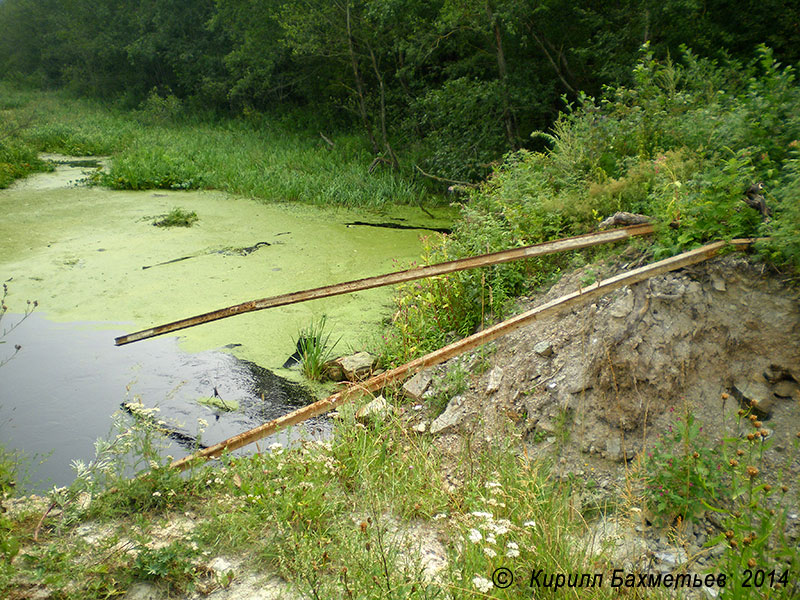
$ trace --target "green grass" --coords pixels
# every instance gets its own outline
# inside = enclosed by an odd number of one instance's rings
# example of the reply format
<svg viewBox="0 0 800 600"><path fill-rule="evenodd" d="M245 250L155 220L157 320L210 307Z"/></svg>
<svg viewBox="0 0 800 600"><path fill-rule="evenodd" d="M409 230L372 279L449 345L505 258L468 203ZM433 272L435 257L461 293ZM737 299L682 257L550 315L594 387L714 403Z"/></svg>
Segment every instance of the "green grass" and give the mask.
<svg viewBox="0 0 800 600"><path fill-rule="evenodd" d="M428 437L410 434L395 417L363 425L354 419L354 407L345 406L331 442L306 442L292 451L276 446L253 457L223 457L222 466L200 465L184 479L158 465L146 476L128 480L117 465L123 454L121 446L156 461L144 420L130 426L120 421L122 442L102 445L100 461L81 468L81 477L69 491L54 496L64 512L47 520L35 545L32 539L40 514L20 515L9 521L9 528L20 545L15 561L0 561L0 594L12 598L41 582L58 598L101 598L120 593L139 580L149 579L173 594L210 585L206 561L218 555L239 557L248 570L278 575L305 598L391 598L479 597L478 588L500 564L522 574L538 568L565 573L598 569L587 561L583 544L576 542L585 524L570 508L568 487L552 481L544 464L529 462L517 453L514 435L478 453L469 446L447 459L455 468L463 483L453 487L444 475L442 454ZM434 541L447 564L434 578L425 575L417 560L410 560L421 535ZM182 515L191 510L198 526L155 549L152 544L167 517ZM90 545L76 534L76 528L90 521L108 528L106 537ZM526 599L531 595L525 581L493 597ZM95 500L87 508L78 504L76 493L89 491ZM611 598L611 591L607 588L586 591L586 598ZM124 537L132 544L130 553L114 549Z"/></svg>
<svg viewBox="0 0 800 600"><path fill-rule="evenodd" d="M546 461L531 461L521 449L521 436L511 430L486 443L468 437L444 451L428 436L411 433L394 414L362 424L355 419L355 406L343 406L331 441L303 441L289 451L277 443L250 457L225 455L218 464L200 464L181 477L158 456L156 434L146 419L117 419L118 437L98 444L98 461L78 467L79 477L69 489L54 493L52 499L61 511L48 517L33 543L42 509L0 520L9 546L0 546L0 595L20 599L37 585L46 585L54 598L91 600L121 595L137 581L149 580L170 594L216 589L243 579L247 572L279 577L298 597L367 599L494 598L512 599L577 597L602 600L618 597L610 582L612 569L621 569L620 558L610 559L597 545L591 551L592 529L573 501L591 487L578 478L564 480L553 477ZM753 566L795 576L799 552L784 539L787 511L797 504L779 484L771 488L751 473L751 465L762 471L762 446L741 435L760 426L742 416L733 424L737 432L717 460L739 457L739 464L726 472L738 482L723 501L708 490L720 475L703 471L697 457L718 454L718 445L706 445L694 424L676 419L676 437L668 452L642 461L628 472L627 491L614 505L619 517L637 523L649 489L666 481L678 495L687 491L686 476L707 494L690 491L692 503L707 502L730 531L712 539L724 551L713 573L726 573L731 582L720 597L750 599L768 591L775 600L789 600L797 587L793 578L784 589L747 589L741 576ZM560 590L528 584L532 573L540 570L545 576L604 573L603 585ZM428 550L444 559L435 576L425 573L416 556L423 538ZM215 555L239 560L232 575L213 575L207 566ZM499 566L514 572L516 583L503 590L488 585ZM90 543L78 534L89 523L104 533ZM636 598L661 598L663 590L627 590ZM188 518L196 525L184 531L174 528L174 520ZM647 502L659 515L658 494ZM93 500L88 506L78 501L87 492ZM787 464L797 455L799 439ZM130 479L131 466L138 477Z"/></svg>
<svg viewBox="0 0 800 600"><path fill-rule="evenodd" d="M268 201L296 201L327 205L375 208L396 204L418 204L432 200L422 183L407 174L395 174L382 166L369 173L372 157L360 136L352 133L326 133L334 138L335 148L330 148L315 131L303 130L265 119L204 121L180 112L166 116L149 110L123 111L91 101L72 98L62 92L39 92L21 91L6 84L0 84L0 95L9 117L27 119L27 126L15 134L15 138L32 151L61 153L73 155L112 155L111 167L95 180L114 189L216 189Z"/></svg>
<svg viewBox="0 0 800 600"><path fill-rule="evenodd" d="M327 321L325 314L318 319L313 321L308 327L301 330L295 343L300 359L301 371L306 378L312 381L318 381L323 380L325 363L330 359L332 351L338 343L338 339L331 344L330 340L332 333L326 329Z"/></svg>
<svg viewBox="0 0 800 600"><path fill-rule="evenodd" d="M190 212L180 208L176 207L167 214L157 219L153 222L153 225L159 227L190 227L199 220L196 212L192 211Z"/></svg>

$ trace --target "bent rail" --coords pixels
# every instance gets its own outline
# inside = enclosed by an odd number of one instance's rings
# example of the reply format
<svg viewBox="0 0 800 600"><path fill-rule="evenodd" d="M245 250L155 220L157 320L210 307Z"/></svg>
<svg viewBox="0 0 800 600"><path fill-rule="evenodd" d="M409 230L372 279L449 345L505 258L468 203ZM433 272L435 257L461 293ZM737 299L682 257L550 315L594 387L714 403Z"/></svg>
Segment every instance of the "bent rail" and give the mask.
<svg viewBox="0 0 800 600"><path fill-rule="evenodd" d="M115 345L122 345L244 313L385 286L483 266L487 266L565 251L579 249L623 240L631 237L652 234L654 227L648 223L551 241L525 247L476 256L372 277L250 301L132 333L115 338Z"/></svg>
<svg viewBox="0 0 800 600"><path fill-rule="evenodd" d="M438 364L542 318L552 315L578 304L594 299L626 285L630 285L669 271L675 270L710 259L729 244L739 248L746 248L756 240L750 238L716 242L607 279L558 298L391 370L371 378L337 393L216 444L187 457L174 461L170 466L183 470L196 460L217 457L225 451L238 449L281 429L301 422L329 411L365 393L371 393L391 383L403 380L412 373L426 367Z"/></svg>

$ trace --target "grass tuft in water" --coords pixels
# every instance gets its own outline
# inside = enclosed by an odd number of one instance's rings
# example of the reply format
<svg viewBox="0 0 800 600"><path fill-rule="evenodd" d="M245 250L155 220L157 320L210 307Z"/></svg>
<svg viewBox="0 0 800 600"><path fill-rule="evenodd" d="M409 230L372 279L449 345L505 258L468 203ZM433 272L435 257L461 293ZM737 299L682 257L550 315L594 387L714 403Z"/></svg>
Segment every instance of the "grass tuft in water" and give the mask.
<svg viewBox="0 0 800 600"><path fill-rule="evenodd" d="M195 211L190 212L178 207L171 210L168 214L159 219L154 220L153 225L159 227L190 227L200 219L198 217Z"/></svg>
<svg viewBox="0 0 800 600"><path fill-rule="evenodd" d="M331 332L326 330L327 322L326 316L324 315L317 320L312 321L308 327L301 330L296 341L296 346L299 353L302 373L308 380L320 381L323 377L325 363L329 360L338 340L329 345Z"/></svg>

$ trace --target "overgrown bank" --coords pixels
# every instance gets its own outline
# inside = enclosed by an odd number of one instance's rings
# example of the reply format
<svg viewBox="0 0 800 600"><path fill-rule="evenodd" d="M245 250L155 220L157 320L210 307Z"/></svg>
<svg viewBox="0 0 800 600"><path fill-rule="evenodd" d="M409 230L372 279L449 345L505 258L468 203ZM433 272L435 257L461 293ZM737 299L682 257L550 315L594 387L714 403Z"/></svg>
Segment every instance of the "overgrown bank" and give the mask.
<svg viewBox="0 0 800 600"><path fill-rule="evenodd" d="M713 263L638 284L560 318L544 321L436 369L428 391L384 390L384 408L358 420L354 406L341 407L330 442L305 441L288 450L276 444L251 457L226 456L217 464L200 466L183 478L157 454L158 433L147 425L153 418L117 416L115 437L97 444L97 461L76 465L77 481L46 499L6 500L4 562L0 566L0 589L11 598L205 598L389 598L614 598L625 592L637 598L794 599L798 592L800 409L797 335L800 329L796 292L740 257L726 257ZM759 392L743 383L763 370L767 394L754 407L733 394ZM565 278L550 295L579 286L585 271ZM619 269L636 255L631 253L602 268ZM725 382L730 372L739 376L732 388ZM743 316L742 299L753 303Z"/></svg>
<svg viewBox="0 0 800 600"><path fill-rule="evenodd" d="M419 205L437 201L421 180L410 173L397 174L379 165L372 165L372 157L356 134L327 131L332 146L320 137L319 131L255 116L251 119L208 120L187 116L156 97L136 111L125 111L90 100L80 100L62 92L44 92L21 89L8 84L0 84L0 162L0 185L7 186L13 179L48 166L36 158L38 152L51 152L69 155L112 155L110 168L96 177L94 183L117 189L216 189L272 202L297 201L333 206L347 206L377 209L389 205Z"/></svg>
<svg viewBox="0 0 800 600"><path fill-rule="evenodd" d="M781 480L797 463L797 439L771 438L777 429L717 393L730 428L722 445L699 430L702 425L691 410L681 410L667 426L674 428L648 460L640 456L641 479L623 481L634 500L637 491L650 502L638 505L614 487L614 503L593 491L602 485L587 470L557 479L546 463L531 460L521 440L563 448L569 441L569 412L554 401L562 390L546 377L546 360L514 346L504 351L537 371L533 392L517 407L492 401L492 393L524 383L521 377L498 378L490 349L447 373L437 393L414 403L390 396L391 405L425 417L404 423L391 415L360 425L347 410L332 444L311 444L288 454L277 447L252 459L226 459L221 470L201 470L185 481L154 461L135 426L122 422L120 450L130 450L149 474L136 481L123 480L113 445L67 494L55 496L62 512L36 529L45 506L8 521L3 583L18 596L31 595L45 585L62 597L118 596L135 581L149 580L168 593L243 587L252 593L268 585L249 578L252 569L278 575L275 595L321 598L530 597L531 573L605 575L605 585L556 590L553 585L537 587L539 597L614 597L609 580L613 568L628 569L625 557L609 558L589 543L596 530L584 522L610 506L642 528L650 512L668 524L659 564L678 562L686 531L692 531L691 545L718 556L703 568L739 579L727 589L695 590L705 596L794 598L797 590L797 542L787 527L797 510L796 479ZM454 236L431 242L431 261L588 231L603 217L620 209L648 213L660 226L656 244L630 256L637 261L669 254L714 238L770 234L761 258L787 278L794 278L798 253L798 97L792 71L775 66L767 52L747 70L728 70L689 56L681 65L643 61L636 88L614 90L604 102L585 101L557 124L550 153L514 153L466 203L463 222ZM544 283L593 255L574 260L546 259L524 267L498 267L486 273L442 278L409 286L399 299L393 355L403 359L508 311L514 295ZM458 437L430 438L431 418L447 406L457 411L467 396L481 416L497 413L524 425L537 400L549 400L550 420L524 432L511 428L487 439L482 430L465 427ZM660 283L640 301L634 292L600 308L648 312L651 303L676 304L700 293L683 275ZM621 375L613 368L641 366L636 352L627 362L599 350L586 364L612 363L604 381L610 397L596 407L607 421ZM678 396L682 362L654 376L652 386ZM771 216L752 209L744 200L747 189L763 180ZM500 566L518 575L517 585L503 591L490 579ZM630 396L630 411L657 401L684 409L677 398ZM790 468L780 470L764 458L774 443ZM763 572L760 587L743 588L746 570ZM695 329L685 323L680 347L685 352ZM96 503L81 505L79 492L97 491ZM661 597L665 590L636 590L637 597ZM695 513L703 501L712 507L710 520ZM729 342L721 331L710 329L718 348ZM86 559L89 548L101 548L101 561ZM755 333L736 304L734 318ZM635 375L625 382L634 393L643 380ZM638 339L621 326L620 344ZM590 283L598 274L588 268L579 283ZM776 383L798 379L795 372L774 377ZM584 329L588 344L603 329ZM653 348L664 339L654 331L648 342ZM646 564L655 564L645 549Z"/></svg>
<svg viewBox="0 0 800 600"><path fill-rule="evenodd" d="M793 69L776 64L769 49L762 48L757 58L747 65L733 63L720 65L685 52L679 62L659 62L647 54L634 70L635 86L610 89L599 100L585 96L556 122L552 133L534 133L548 140L551 149L542 153L522 151L511 154L478 189L469 193L453 235L429 240L426 261L433 262L546 241L597 229L599 222L620 210L646 214L657 225L657 235L647 254L656 260L712 240L768 235L769 239L757 245L765 262L792 278L800 265L800 94ZM435 278L407 286L399 296L388 341L393 353L401 361L442 345L454 335L466 335L488 319L503 317L515 297L548 283L565 270L582 264L599 252L584 252L580 258L556 256ZM748 194L766 203L767 215L747 204ZM761 181L764 190L753 192L750 188Z"/></svg>

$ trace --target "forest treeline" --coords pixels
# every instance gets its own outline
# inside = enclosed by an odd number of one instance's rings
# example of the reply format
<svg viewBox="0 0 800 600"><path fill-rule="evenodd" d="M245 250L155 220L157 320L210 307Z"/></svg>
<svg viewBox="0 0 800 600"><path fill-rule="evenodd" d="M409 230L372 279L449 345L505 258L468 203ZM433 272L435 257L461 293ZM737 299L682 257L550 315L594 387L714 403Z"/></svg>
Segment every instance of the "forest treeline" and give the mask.
<svg viewBox="0 0 800 600"><path fill-rule="evenodd" d="M731 3L718 0L631 0L627 1L517 0L299 0L0 0L0 77L47 88L66 88L84 96L108 99L134 109L150 99L196 113L247 115L262 113L287 115L301 126L325 129L358 128L378 161L393 167L410 151L430 173L454 179L477 179L489 173L489 165L506 151L532 146L531 131L548 129L562 109L581 92L599 96L606 85L627 85L644 42L658 58L678 55L684 43L702 57L750 60L758 43L766 43L783 63L795 64L800 56L800 4L783 0Z"/></svg>

